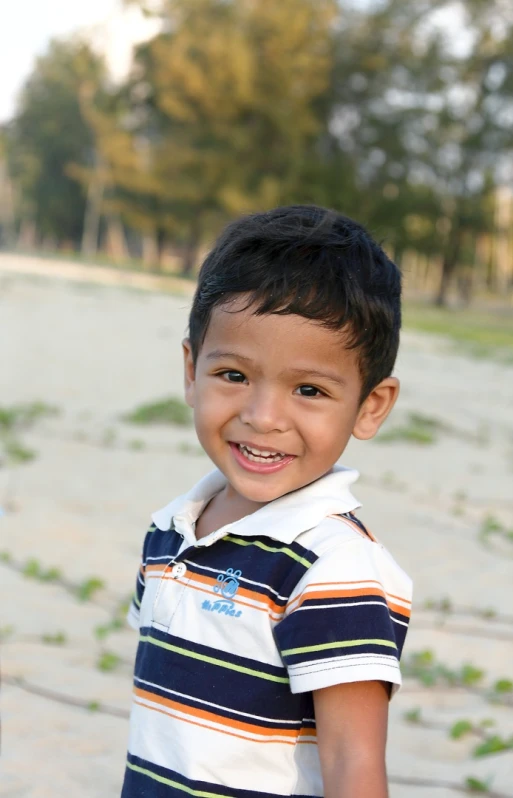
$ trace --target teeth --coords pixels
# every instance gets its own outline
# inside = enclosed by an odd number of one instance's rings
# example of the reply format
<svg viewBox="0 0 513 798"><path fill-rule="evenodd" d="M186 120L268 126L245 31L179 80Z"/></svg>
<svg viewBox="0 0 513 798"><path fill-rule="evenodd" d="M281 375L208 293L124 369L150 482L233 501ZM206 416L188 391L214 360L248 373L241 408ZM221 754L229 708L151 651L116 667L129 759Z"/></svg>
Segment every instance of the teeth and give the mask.
<svg viewBox="0 0 513 798"><path fill-rule="evenodd" d="M238 447L247 459L254 462L277 462L287 455L283 453L279 453L262 450L254 449L244 445L239 444Z"/></svg>

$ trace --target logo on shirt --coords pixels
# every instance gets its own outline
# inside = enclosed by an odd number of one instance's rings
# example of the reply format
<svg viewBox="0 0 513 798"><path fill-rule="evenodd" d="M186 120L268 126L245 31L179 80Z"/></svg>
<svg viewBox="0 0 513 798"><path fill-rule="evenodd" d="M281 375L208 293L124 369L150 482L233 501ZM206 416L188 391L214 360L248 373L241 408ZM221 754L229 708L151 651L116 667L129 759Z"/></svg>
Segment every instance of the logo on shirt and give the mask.
<svg viewBox="0 0 513 798"><path fill-rule="evenodd" d="M235 570L232 568L228 568L225 573L219 574L213 587L214 592L220 594L220 597L213 602L206 600L202 602L202 609L211 612L216 612L221 615L225 615L233 617L239 617L243 613L239 610L236 610L232 599L236 594L240 586L239 581L242 573L241 570Z"/></svg>

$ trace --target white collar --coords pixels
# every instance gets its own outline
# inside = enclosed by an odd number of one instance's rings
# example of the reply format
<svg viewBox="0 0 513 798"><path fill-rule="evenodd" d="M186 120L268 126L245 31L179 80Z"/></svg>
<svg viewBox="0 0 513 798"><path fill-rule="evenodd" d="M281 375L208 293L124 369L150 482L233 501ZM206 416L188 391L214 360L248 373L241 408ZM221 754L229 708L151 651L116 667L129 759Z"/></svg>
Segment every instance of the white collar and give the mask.
<svg viewBox="0 0 513 798"><path fill-rule="evenodd" d="M316 526L328 515L347 513L361 506L351 493L349 487L359 476L358 471L335 465L325 476L302 488L282 496L250 514L197 541L194 532L194 525L206 504L226 485L226 477L216 469L203 478L187 493L178 497L165 507L153 513L152 518L157 528L163 531L170 529L172 525L182 534L187 542L194 545L210 544L230 531L243 536L265 535L285 543L290 543L301 533Z"/></svg>

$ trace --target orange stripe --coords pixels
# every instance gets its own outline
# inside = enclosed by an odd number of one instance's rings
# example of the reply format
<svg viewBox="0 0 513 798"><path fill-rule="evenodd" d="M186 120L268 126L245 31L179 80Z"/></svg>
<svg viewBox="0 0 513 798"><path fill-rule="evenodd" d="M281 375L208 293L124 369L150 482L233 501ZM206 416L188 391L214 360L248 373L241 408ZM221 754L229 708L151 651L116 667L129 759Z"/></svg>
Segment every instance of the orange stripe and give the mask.
<svg viewBox="0 0 513 798"><path fill-rule="evenodd" d="M261 611L267 612L269 611L281 619L284 612L284 607L277 604L268 597L255 591L239 586L237 593L237 598L230 599L235 603ZM213 591L213 587L217 584L217 579L212 577L195 574L188 571L179 580L175 580L170 574L166 575L165 570L160 566L149 566L150 569L159 571L159 573L151 574L147 574L146 579L158 578L180 582L187 576L188 580L188 587L204 592L212 595ZM266 606L256 606L240 600L240 596L256 601ZM195 585L194 583L198 583L210 586L208 590ZM214 594L211 599L222 600L222 595Z"/></svg>
<svg viewBox="0 0 513 798"><path fill-rule="evenodd" d="M212 723L216 723L227 727L233 731L235 730L266 737L278 736L292 738L293 743L300 734L296 730L288 729L273 729L265 728L241 721L236 721L232 719L221 716L209 711L195 708L185 705L173 700L162 697L139 688L134 688L134 692L139 698L148 700L170 709L193 717L197 719Z"/></svg>
<svg viewBox="0 0 513 798"><path fill-rule="evenodd" d="M294 609L298 608L306 601L312 599L348 598L364 596L379 596L385 599L388 607L394 611L406 617L410 617L410 610L406 608L389 601L384 591L374 588L356 588L351 590L327 591L305 591L297 600L297 605Z"/></svg>

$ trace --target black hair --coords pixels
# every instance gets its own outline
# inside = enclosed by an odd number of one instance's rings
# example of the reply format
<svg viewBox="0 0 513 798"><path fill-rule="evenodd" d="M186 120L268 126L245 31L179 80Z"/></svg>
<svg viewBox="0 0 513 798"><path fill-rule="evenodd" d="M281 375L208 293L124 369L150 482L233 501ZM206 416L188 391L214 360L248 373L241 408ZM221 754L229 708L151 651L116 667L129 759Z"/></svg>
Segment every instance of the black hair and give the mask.
<svg viewBox="0 0 513 798"><path fill-rule="evenodd" d="M398 268L361 225L337 212L316 206L296 206L281 207L241 218L226 227L207 256L201 268L189 320L189 333L193 359L195 363L206 334L212 310L244 293L248 295L247 307L255 307L255 315L274 314L295 314L319 322L326 328L343 331L345 347L357 349L362 385L361 402L380 381L392 373L398 349L401 320L401 276Z"/></svg>

